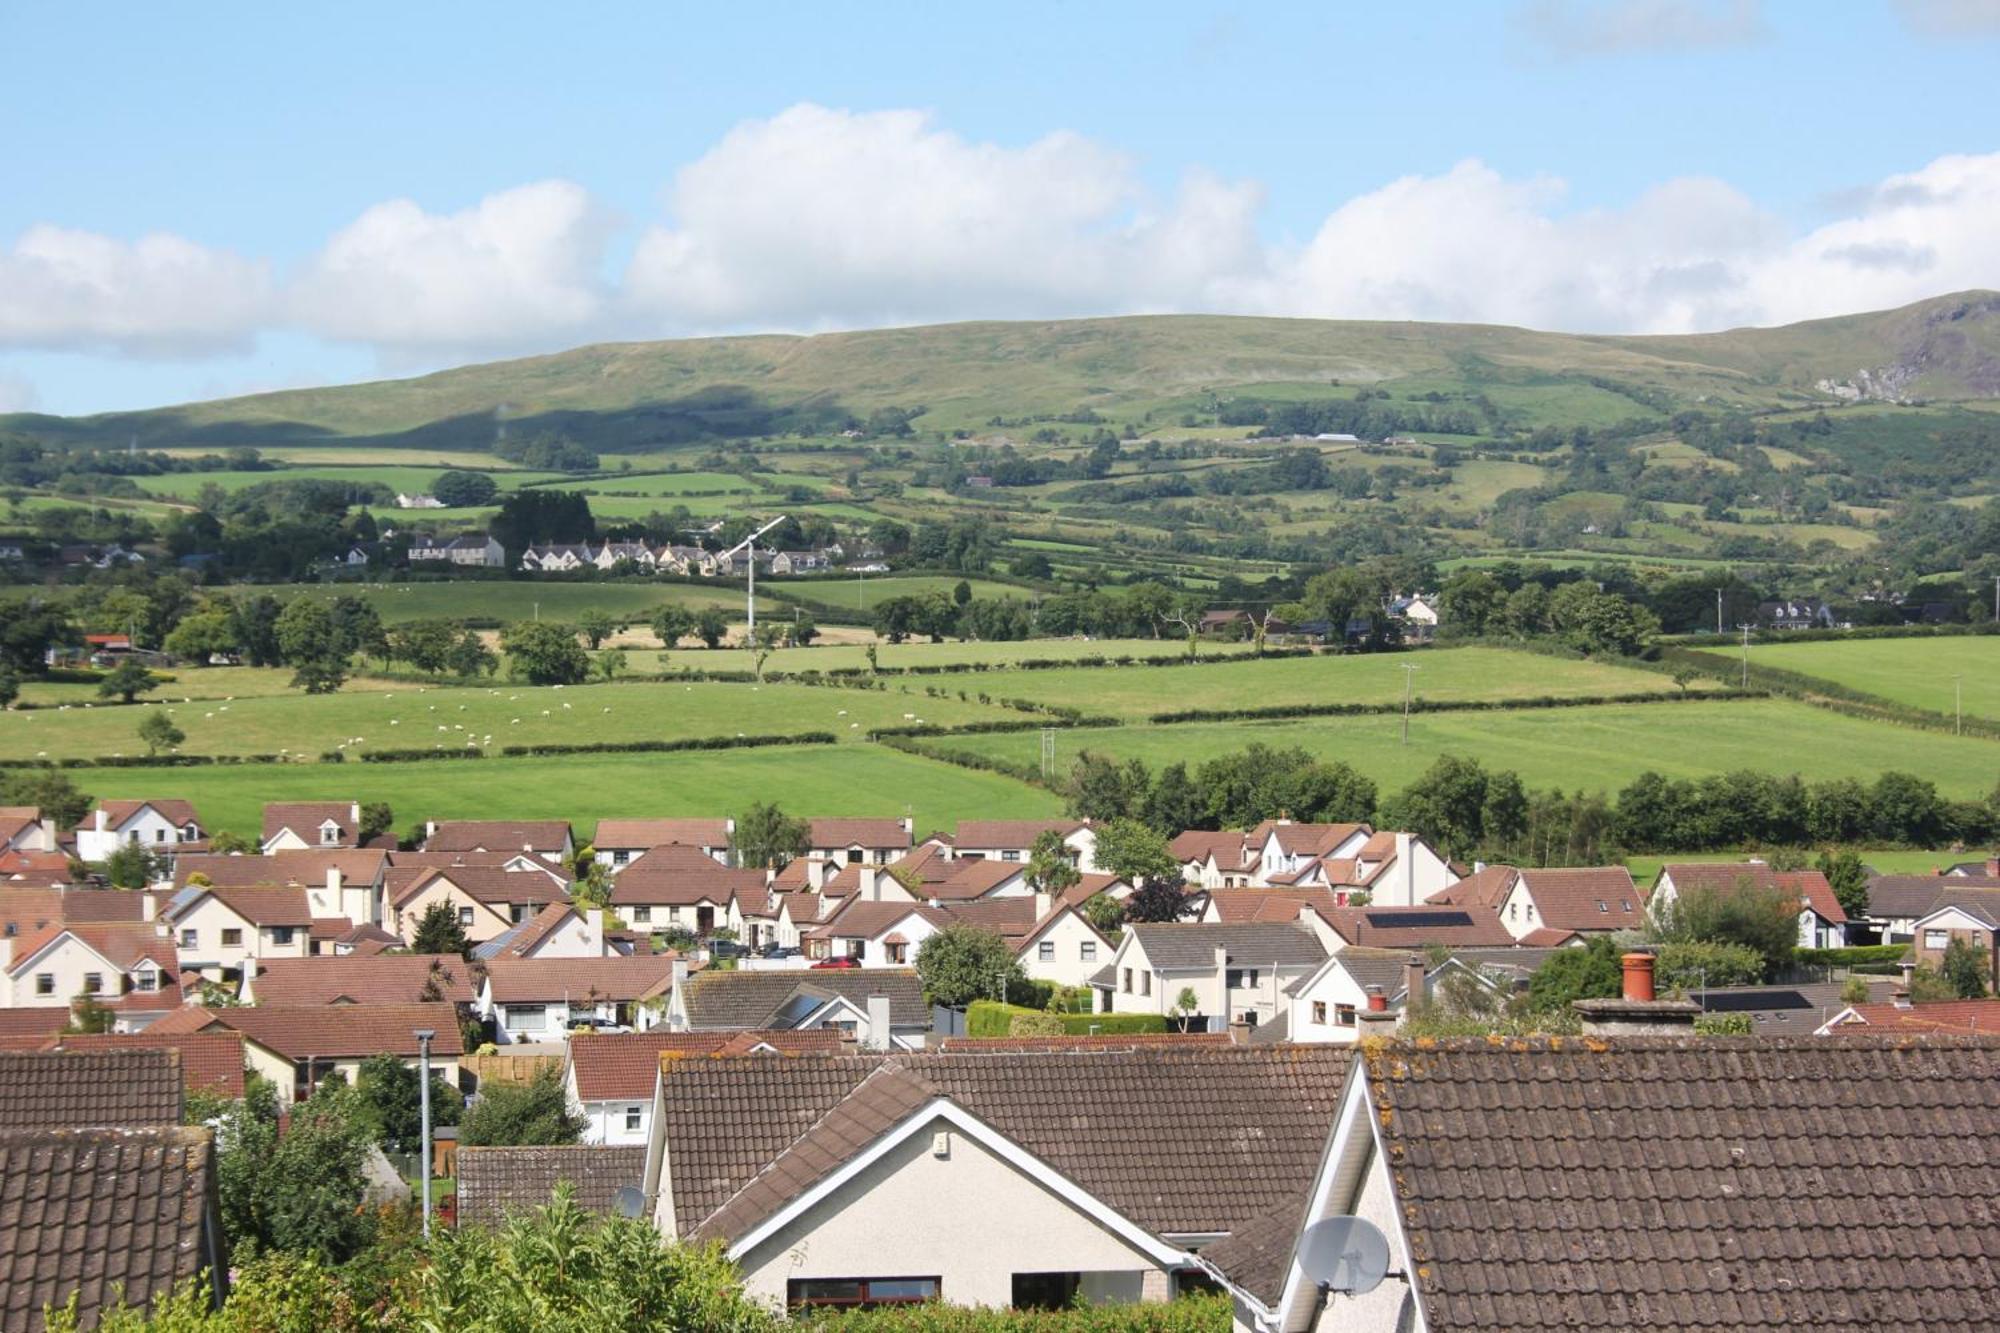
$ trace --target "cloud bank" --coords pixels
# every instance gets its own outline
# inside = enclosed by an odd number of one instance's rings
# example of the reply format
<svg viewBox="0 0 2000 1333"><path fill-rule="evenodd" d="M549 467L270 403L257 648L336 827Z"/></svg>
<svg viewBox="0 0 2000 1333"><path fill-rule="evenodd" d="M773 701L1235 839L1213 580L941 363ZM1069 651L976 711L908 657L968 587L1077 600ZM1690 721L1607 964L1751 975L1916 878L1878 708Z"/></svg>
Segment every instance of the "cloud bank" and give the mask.
<svg viewBox="0 0 2000 1333"><path fill-rule="evenodd" d="M1843 196L1837 218L1802 234L1730 183L1701 177L1664 180L1618 208L1576 210L1556 177L1511 178L1472 158L1438 174L1408 176L1329 204L1317 229L1295 242L1270 241L1260 227L1263 186L1193 171L1165 196L1147 189L1136 164L1113 146L1062 131L1018 147L968 139L915 110L853 112L805 104L736 128L670 177L661 218L625 233L584 187L561 179L514 186L446 214L400 199L369 206L292 271L173 235L130 240L41 226L0 247L0 346L200 359L281 329L371 349L390 367L558 348L599 338L1169 311L1490 322L1579 331L1685 332L1873 309L2000 280L2000 154L1946 156Z"/></svg>

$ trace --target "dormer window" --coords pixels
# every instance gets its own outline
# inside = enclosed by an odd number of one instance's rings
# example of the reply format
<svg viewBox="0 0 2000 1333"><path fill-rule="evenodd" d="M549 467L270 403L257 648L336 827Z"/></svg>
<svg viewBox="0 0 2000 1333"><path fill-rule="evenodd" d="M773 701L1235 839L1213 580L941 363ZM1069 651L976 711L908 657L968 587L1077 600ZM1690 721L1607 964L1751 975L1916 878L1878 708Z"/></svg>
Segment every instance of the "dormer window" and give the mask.
<svg viewBox="0 0 2000 1333"><path fill-rule="evenodd" d="M337 825L329 822L321 825L321 844L325 846L337 845L340 837L340 831Z"/></svg>

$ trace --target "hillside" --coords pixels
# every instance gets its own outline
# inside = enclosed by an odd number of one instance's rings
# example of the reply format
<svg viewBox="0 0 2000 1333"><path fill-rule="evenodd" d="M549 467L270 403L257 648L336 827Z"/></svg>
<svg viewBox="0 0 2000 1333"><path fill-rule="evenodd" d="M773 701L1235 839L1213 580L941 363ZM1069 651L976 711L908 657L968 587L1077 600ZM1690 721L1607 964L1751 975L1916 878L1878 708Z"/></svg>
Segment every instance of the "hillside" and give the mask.
<svg viewBox="0 0 2000 1333"><path fill-rule="evenodd" d="M546 356L463 367L418 378L277 393L81 418L20 414L0 418L0 426L63 443L152 447L361 443L434 449L489 446L499 431L563 430L603 450L624 451L829 422L885 406L926 407L925 429L978 427L992 418L1096 412L1116 421L1145 421L1208 395L1324 393L1330 381L1464 394L1499 386L1529 386L1630 399L1633 413L1685 405L1806 406L1855 391L1874 397L1953 399L2000 396L2000 293L1970 291L1901 308L1779 327L1682 336L1581 336L1496 326L1195 316L1143 316L1036 323L976 323L803 336L776 335L599 345Z"/></svg>

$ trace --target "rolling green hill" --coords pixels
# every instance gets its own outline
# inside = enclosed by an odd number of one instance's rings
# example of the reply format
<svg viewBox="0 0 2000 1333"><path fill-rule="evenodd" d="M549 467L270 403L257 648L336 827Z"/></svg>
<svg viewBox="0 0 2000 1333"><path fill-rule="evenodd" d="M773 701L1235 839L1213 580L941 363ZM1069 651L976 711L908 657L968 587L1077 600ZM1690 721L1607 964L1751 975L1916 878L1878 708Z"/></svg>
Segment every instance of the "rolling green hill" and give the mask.
<svg viewBox="0 0 2000 1333"><path fill-rule="evenodd" d="M504 432L565 431L603 451L631 452L703 438L765 433L776 422L825 423L885 406L922 407L925 430L983 426L993 416L1073 415L1088 409L1115 421L1141 421L1211 395L1306 396L1340 386L1384 385L1452 394L1512 391L1519 401L1596 394L1636 416L1687 405L1767 407L1837 401L1825 385L1854 386L1867 397L2000 398L2000 292L1966 292L1898 309L1764 329L1681 336L1580 336L1495 326L1203 316L1145 316L1052 322L978 323L803 336L774 335L601 345L540 357L463 367L418 378L278 393L79 418L15 414L0 424L59 443L187 447L338 445L481 448Z"/></svg>

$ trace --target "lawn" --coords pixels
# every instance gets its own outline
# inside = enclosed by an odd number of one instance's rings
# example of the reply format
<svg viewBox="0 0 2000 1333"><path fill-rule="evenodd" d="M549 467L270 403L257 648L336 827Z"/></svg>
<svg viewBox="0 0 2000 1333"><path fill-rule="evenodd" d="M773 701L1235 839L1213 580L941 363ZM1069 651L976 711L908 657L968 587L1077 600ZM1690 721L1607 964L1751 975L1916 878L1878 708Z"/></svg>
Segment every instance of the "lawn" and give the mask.
<svg viewBox="0 0 2000 1333"><path fill-rule="evenodd" d="M1193 762L1240 749L1254 741L1276 746L1301 746L1317 755L1345 761L1374 779L1386 795L1410 785L1441 754L1473 756L1490 768L1516 770L1530 787L1615 792L1647 769L1682 778L1746 769L1800 774L1810 779L1845 777L1871 780L1887 769L1912 772L1933 781L1947 796L1970 799L1987 795L2000 777L2000 742L1923 732L1850 718L1785 700L1750 700L1593 706L1546 710L1418 714L1411 719L1409 745L1399 743L1400 718L1393 714L1331 719L1058 731L1058 766L1065 769L1080 750L1091 749L1121 758L1137 756L1156 768L1180 760ZM941 747L999 757L1032 767L1039 763L1039 735L1032 732L942 739Z"/></svg>
<svg viewBox="0 0 2000 1333"><path fill-rule="evenodd" d="M1833 640L1799 643L1752 644L1751 663L1810 675L1902 704L1947 715L1954 711L1954 676L1959 679L1966 715L2000 720L2000 637L1970 636L1928 638Z"/></svg>
<svg viewBox="0 0 2000 1333"><path fill-rule="evenodd" d="M698 492L753 493L758 489L740 475L720 472L681 472L677 473L627 476L618 474L578 481L555 489L574 489L594 496L607 493L643 496L680 496Z"/></svg>
<svg viewBox="0 0 2000 1333"><path fill-rule="evenodd" d="M319 480L358 484L380 484L399 492L427 493L445 469L435 466L373 464L293 466L273 470L192 472L137 478L139 486L150 493L168 498L191 499L211 482L228 492L272 481ZM551 472L511 471L493 473L493 479L502 490L512 489L528 481L554 479L563 474ZM459 511L410 511L420 518Z"/></svg>
<svg viewBox="0 0 2000 1333"><path fill-rule="evenodd" d="M690 607L717 606L740 613L745 603L741 584L694 585L679 583L604 582L600 583L481 579L384 584L274 585L233 588L231 594L269 592L285 600L300 593L358 596L373 605L385 624L435 618L509 621L533 619L572 620L584 610L595 608L640 624L658 607L671 603Z"/></svg>
<svg viewBox="0 0 2000 1333"><path fill-rule="evenodd" d="M919 836L968 818L1041 818L1061 813L1059 797L995 774L972 772L878 746L798 747L656 755L601 755L384 764L228 766L177 770L104 769L76 772L78 787L100 798L184 797L192 801L208 826L256 836L266 801L352 800L389 802L399 830L425 819L565 818L575 824L581 840L605 817L738 816L753 802L770 801L797 815L912 816Z"/></svg>
<svg viewBox="0 0 2000 1333"><path fill-rule="evenodd" d="M1007 695L1079 709L1087 714L1137 719L1161 712L1194 709L1233 709L1341 703L1387 704L1403 698L1406 666L1414 668L1411 683L1415 696L1433 701L1502 700L1541 696L1596 696L1674 689L1667 676L1628 667L1476 646L1387 655L1289 657L1231 663L1130 668L1056 668L1008 677L1004 688Z"/></svg>
<svg viewBox="0 0 2000 1333"><path fill-rule="evenodd" d="M920 683L899 680L878 691L772 684L641 682L542 688L504 683L478 687L395 686L363 692L180 702L169 686L155 703L12 711L0 715L0 760L145 753L135 729L150 708L164 708L188 737L180 749L191 754L279 754L312 757L331 750L462 749L470 743L492 751L508 745L575 744L824 731L854 740L873 727L929 722L945 725L1020 718L1024 714L971 701L926 696Z"/></svg>

